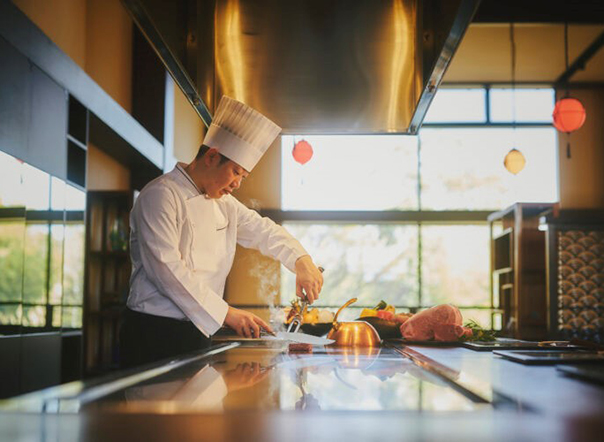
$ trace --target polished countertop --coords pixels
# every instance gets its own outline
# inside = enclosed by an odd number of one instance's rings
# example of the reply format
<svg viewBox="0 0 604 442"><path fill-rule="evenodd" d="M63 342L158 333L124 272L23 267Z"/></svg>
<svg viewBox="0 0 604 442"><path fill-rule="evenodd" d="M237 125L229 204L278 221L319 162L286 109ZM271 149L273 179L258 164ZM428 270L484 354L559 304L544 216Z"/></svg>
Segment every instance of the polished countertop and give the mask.
<svg viewBox="0 0 604 442"><path fill-rule="evenodd" d="M149 440L285 440L327 439L380 440L388 439L515 440L597 440L604 428L604 387L565 377L552 366L528 366L505 360L488 352L477 352L462 348L435 348L395 344L371 349L322 347L315 346L312 353L289 353L286 344L273 341L249 340L219 345L207 351L95 380L73 383L0 402L0 440L123 440L143 437Z"/></svg>

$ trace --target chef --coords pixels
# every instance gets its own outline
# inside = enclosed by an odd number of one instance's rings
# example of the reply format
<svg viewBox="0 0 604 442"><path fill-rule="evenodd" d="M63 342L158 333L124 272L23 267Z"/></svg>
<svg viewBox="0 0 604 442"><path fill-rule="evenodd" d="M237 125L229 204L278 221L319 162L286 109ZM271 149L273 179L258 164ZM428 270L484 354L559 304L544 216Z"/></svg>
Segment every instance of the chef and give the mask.
<svg viewBox="0 0 604 442"><path fill-rule="evenodd" d="M207 347L211 344L211 336L224 324L244 337L259 337L261 328L272 333L271 327L259 317L249 312L229 306L223 299L225 281L234 260L236 244L255 249L279 261L296 275L296 292L298 296L306 296L311 303L317 299L323 284L322 275L304 248L282 227L241 204L231 193L239 187L280 132L281 128L257 111L234 99L223 96L202 145L196 157L190 164L178 163L174 169L147 184L140 193L130 214L130 239L132 267L129 296L120 338L120 358L124 367L131 367Z"/></svg>

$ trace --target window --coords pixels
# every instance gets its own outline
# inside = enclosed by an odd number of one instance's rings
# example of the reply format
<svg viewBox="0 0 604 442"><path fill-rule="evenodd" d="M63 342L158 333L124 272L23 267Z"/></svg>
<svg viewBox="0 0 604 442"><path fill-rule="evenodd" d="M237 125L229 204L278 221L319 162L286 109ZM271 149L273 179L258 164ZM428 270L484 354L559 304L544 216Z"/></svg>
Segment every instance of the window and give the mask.
<svg viewBox="0 0 604 442"><path fill-rule="evenodd" d="M382 299L400 308L413 310L443 303L452 303L461 308L465 319L474 319L486 326L499 327L500 318L489 292L489 235L486 215L517 202L557 202L557 138L550 119L554 104L554 90L532 88L512 90L487 86L443 89L437 93L419 136L383 135L367 136L282 136L282 210L279 215L287 229L298 238L317 262L326 268L325 283L318 305L336 308L352 297L357 297L356 309L349 307L348 318L357 317L361 307L375 305ZM527 160L525 169L515 177L503 168L504 156L514 147L519 148ZM314 157L303 166L293 160L291 152L295 142L304 138L313 146ZM287 304L296 278L284 268L281 281L282 304Z"/></svg>
<svg viewBox="0 0 604 442"><path fill-rule="evenodd" d="M2 276L0 280L0 334L14 334L23 331L37 331L64 328L80 328L82 315L84 264L84 223L85 193L52 176L6 154L0 152L0 267Z"/></svg>
<svg viewBox="0 0 604 442"><path fill-rule="evenodd" d="M519 89L513 90L509 88L504 89L500 88L489 90L490 98L490 117L492 122L513 122L515 117L515 121L520 122L538 122L547 124L551 123L555 99L554 90L549 88L545 89Z"/></svg>
<svg viewBox="0 0 604 442"><path fill-rule="evenodd" d="M303 138L313 146L314 154L312 160L302 166L294 161L291 154L294 144L303 137L283 136L282 141L283 154L282 159L282 206L283 210L416 210L418 204L417 185L417 141L415 137L393 136L308 136Z"/></svg>
<svg viewBox="0 0 604 442"><path fill-rule="evenodd" d="M515 202L557 202L556 145L556 132L552 127L522 128L481 127L477 128L433 128L427 127L421 130L421 194L422 210L484 210L495 211L509 206ZM517 175L510 174L503 166L503 160L512 147L519 149L525 157L526 165L523 171Z"/></svg>
<svg viewBox="0 0 604 442"><path fill-rule="evenodd" d="M436 94L423 123L485 123L487 118L486 111L487 109L485 99L487 91L483 88L473 88L469 89L441 89Z"/></svg>

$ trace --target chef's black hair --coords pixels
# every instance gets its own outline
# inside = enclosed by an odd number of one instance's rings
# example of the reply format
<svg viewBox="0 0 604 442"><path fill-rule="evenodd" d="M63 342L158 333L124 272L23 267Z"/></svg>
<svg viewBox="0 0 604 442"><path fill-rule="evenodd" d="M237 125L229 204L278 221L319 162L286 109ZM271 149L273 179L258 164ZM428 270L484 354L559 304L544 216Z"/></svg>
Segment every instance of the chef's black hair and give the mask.
<svg viewBox="0 0 604 442"><path fill-rule="evenodd" d="M204 156L210 148L206 145L201 145L198 152L196 156L196 160ZM220 156L220 164L226 163L226 162L230 159L221 154L219 154Z"/></svg>

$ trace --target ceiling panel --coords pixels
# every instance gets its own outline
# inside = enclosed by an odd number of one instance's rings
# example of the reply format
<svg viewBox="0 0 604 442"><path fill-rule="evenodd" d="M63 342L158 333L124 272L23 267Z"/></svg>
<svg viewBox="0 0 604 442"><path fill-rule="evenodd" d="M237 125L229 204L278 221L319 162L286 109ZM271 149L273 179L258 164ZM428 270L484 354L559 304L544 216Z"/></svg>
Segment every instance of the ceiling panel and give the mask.
<svg viewBox="0 0 604 442"><path fill-rule="evenodd" d="M445 82L511 82L511 61L509 24L471 24L443 80ZM564 56L564 26L560 24L517 24L514 31L517 55L516 64L516 82L553 82L565 71ZM570 25L569 30L569 64L582 53L604 30L604 25ZM586 70L572 76L572 81L604 82L604 51L601 47L598 52L586 66Z"/></svg>

